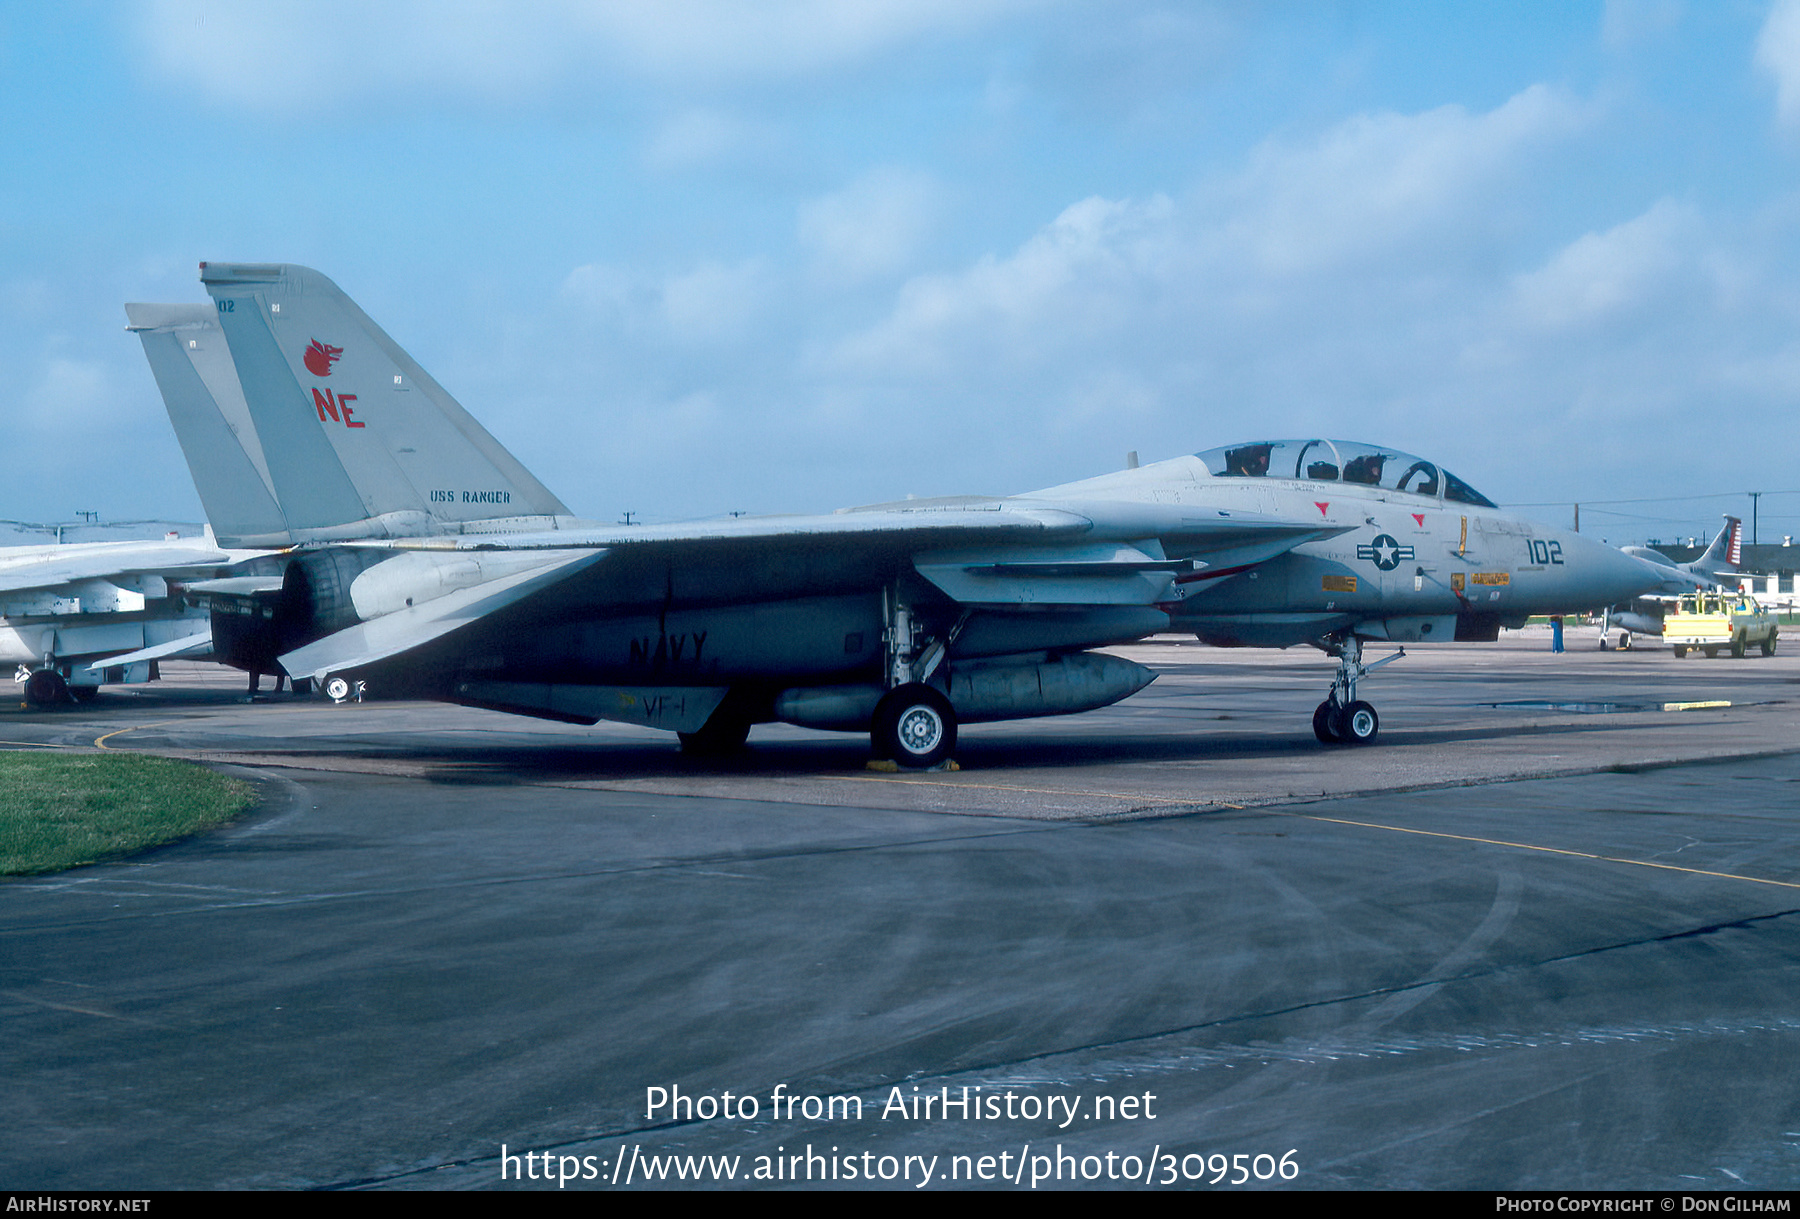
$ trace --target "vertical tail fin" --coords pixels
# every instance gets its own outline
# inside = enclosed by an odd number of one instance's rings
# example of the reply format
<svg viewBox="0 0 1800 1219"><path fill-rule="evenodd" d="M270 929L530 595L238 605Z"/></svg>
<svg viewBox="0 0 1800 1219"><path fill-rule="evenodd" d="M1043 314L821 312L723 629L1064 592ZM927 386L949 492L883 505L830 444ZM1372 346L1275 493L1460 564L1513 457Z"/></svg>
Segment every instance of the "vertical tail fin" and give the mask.
<svg viewBox="0 0 1800 1219"><path fill-rule="evenodd" d="M569 511L326 276L296 264L201 264L201 278L212 297L267 464L270 485L295 540L474 532L498 528L551 527Z"/></svg>
<svg viewBox="0 0 1800 1219"><path fill-rule="evenodd" d="M1722 577L1734 574L1740 569L1742 557L1742 523L1740 518L1728 515L1724 517L1725 524L1699 559L1689 565L1689 570L1711 577Z"/></svg>
<svg viewBox="0 0 1800 1219"><path fill-rule="evenodd" d="M226 343L210 305L168 305L127 303L128 328L139 336L215 536L226 547L286 546L293 540L276 501L267 468Z"/></svg>

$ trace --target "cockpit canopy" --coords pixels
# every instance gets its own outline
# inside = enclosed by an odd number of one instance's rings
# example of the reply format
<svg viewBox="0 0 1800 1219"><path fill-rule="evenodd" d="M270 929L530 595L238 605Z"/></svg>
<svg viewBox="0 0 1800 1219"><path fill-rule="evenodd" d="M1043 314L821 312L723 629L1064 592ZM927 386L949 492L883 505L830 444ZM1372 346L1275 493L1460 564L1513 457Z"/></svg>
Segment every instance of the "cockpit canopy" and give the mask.
<svg viewBox="0 0 1800 1219"><path fill-rule="evenodd" d="M1497 506L1460 479L1432 463L1395 450L1354 442L1313 439L1266 441L1217 448L1196 454L1215 477L1262 477L1359 484L1430 498L1490 508Z"/></svg>

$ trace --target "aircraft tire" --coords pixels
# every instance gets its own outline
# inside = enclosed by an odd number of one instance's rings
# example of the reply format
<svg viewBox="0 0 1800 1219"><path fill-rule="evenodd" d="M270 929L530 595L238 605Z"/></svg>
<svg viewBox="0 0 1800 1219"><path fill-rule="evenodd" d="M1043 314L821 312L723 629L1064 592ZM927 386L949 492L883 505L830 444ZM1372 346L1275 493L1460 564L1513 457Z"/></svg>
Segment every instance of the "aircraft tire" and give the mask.
<svg viewBox="0 0 1800 1219"><path fill-rule="evenodd" d="M74 701L78 703L87 703L96 700L101 690L98 686L80 685L69 685L69 692Z"/></svg>
<svg viewBox="0 0 1800 1219"><path fill-rule="evenodd" d="M1346 743L1356 745L1366 745L1374 742L1379 732L1379 716L1371 704L1360 700L1351 703L1340 712L1337 720L1342 740Z"/></svg>
<svg viewBox="0 0 1800 1219"><path fill-rule="evenodd" d="M60 674L50 669L40 669L32 673L25 683L24 692L27 701L33 705L41 707L61 704L70 701L68 685Z"/></svg>
<svg viewBox="0 0 1800 1219"><path fill-rule="evenodd" d="M923 769L938 765L949 757L956 745L957 725L955 712L947 698L933 687L920 683L908 683L889 692L878 704L871 723L871 741L877 756L891 760L906 768Z"/></svg>
<svg viewBox="0 0 1800 1219"><path fill-rule="evenodd" d="M718 756L732 753L744 747L751 727L749 721L732 717L721 717L715 714L698 731L677 733L683 753L698 756Z"/></svg>
<svg viewBox="0 0 1800 1219"><path fill-rule="evenodd" d="M350 696L352 690L348 680L339 676L329 677L324 683L323 688L324 694L334 702L340 703L346 701Z"/></svg>
<svg viewBox="0 0 1800 1219"><path fill-rule="evenodd" d="M1335 705L1328 701L1320 704L1314 711L1312 722L1315 735L1321 743L1329 745L1342 743L1333 725Z"/></svg>

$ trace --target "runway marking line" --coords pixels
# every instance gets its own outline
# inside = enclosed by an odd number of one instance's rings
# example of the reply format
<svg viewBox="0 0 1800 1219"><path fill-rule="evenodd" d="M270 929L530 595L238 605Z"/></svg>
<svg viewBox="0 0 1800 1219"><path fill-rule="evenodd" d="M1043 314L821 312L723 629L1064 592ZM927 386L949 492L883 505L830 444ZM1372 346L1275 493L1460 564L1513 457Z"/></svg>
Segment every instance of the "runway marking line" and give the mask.
<svg viewBox="0 0 1800 1219"><path fill-rule="evenodd" d="M94 744L97 749L110 751L110 747L104 743L114 737L139 730L153 728L181 722L183 720L171 720L145 724L134 725L101 735L95 739Z"/></svg>
<svg viewBox="0 0 1800 1219"><path fill-rule="evenodd" d="M61 1003L16 991L0 991L0 995L19 1002L38 1005L49 1009L141 1024L147 1024L148 1022L101 1009L73 1004Z"/></svg>
<svg viewBox="0 0 1800 1219"><path fill-rule="evenodd" d="M824 779L836 778L846 781L948 787L960 790L989 790L1051 796L1079 796L1127 801L1160 803L1175 806L1190 806L1198 803L1191 799L1177 799L1146 794L1142 795L1102 792L1074 789L1037 789L1013 785L987 784L920 779L891 778L861 775L839 775L835 776L817 776Z"/></svg>
<svg viewBox="0 0 1800 1219"><path fill-rule="evenodd" d="M1454 840L1610 862L1795 889L1800 889L1799 883L1620 857L1612 857L1568 849L1382 824L1275 810L1269 810L1280 815L1336 824Z"/></svg>

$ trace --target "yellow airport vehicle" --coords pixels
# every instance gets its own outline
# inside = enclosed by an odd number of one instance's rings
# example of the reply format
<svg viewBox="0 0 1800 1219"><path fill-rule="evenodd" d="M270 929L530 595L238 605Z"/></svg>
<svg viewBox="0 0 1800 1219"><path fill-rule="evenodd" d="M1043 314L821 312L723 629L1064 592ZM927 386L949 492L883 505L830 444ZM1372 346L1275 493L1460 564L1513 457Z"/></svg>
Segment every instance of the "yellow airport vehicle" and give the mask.
<svg viewBox="0 0 1800 1219"><path fill-rule="evenodd" d="M1681 596L1678 605L1664 619L1664 638L1678 658L1697 648L1711 658L1727 647L1734 657L1743 657L1750 646L1759 646L1764 657L1776 652L1779 629L1775 616L1763 608L1749 594L1727 590L1706 590Z"/></svg>

